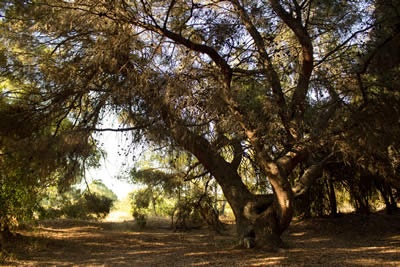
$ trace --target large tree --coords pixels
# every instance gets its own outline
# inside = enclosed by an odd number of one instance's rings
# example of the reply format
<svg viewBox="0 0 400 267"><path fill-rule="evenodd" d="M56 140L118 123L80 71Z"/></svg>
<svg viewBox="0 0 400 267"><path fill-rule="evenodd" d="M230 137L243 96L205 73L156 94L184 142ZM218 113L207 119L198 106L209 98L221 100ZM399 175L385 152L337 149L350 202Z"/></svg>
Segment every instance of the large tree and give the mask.
<svg viewBox="0 0 400 267"><path fill-rule="evenodd" d="M6 62L9 70L36 85L43 99L35 103L39 114L51 114L53 119L69 117L75 122L75 130L82 132L102 131L101 118L111 111L118 113L124 126L107 130L132 131L134 140L138 141L144 136L152 142L178 147L192 153L220 185L236 216L238 235L243 246L282 247L281 234L292 222L294 197L303 193L322 172L323 168L333 160L371 170L379 162L381 166L374 171L376 175L391 174L384 177L398 188L400 183L394 168L398 154L398 128L389 125L398 125L399 103L398 89L386 84L373 84L374 76L368 69L360 70L364 55L372 45L373 33L381 23L374 14L375 2L366 0L340 1L285 0L254 1L250 0L212 1L151 1L99 0L43 1L3 1L2 26L8 33L8 39L18 43L20 48L9 52ZM246 186L241 168L244 157L252 163L256 173L261 173L272 189L268 194L257 194ZM31 59L31 65L20 66L14 61L23 54ZM375 142L384 138L379 144L379 154L374 153ZM383 125L389 126L385 130L376 130ZM397 9L396 4L384 10Z"/></svg>

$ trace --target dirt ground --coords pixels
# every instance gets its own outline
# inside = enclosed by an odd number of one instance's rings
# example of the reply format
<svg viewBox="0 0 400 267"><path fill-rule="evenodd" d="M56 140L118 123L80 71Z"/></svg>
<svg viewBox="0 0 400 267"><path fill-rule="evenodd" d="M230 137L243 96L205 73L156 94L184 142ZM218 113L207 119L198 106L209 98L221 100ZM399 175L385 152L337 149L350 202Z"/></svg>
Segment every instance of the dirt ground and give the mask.
<svg viewBox="0 0 400 267"><path fill-rule="evenodd" d="M150 221L147 229L139 230L133 222L95 222L64 220L42 222L34 229L22 231L11 243L6 244L7 252L2 252L2 264L6 266L143 266L400 266L400 213L390 216L383 214L374 214L367 217L355 215L346 215L333 219L295 220L283 237L289 248L278 252L269 252L253 249L237 249L233 225L229 225L227 233L223 235L217 235L207 229L199 229L188 232L173 232L167 228L169 222L158 219Z"/></svg>

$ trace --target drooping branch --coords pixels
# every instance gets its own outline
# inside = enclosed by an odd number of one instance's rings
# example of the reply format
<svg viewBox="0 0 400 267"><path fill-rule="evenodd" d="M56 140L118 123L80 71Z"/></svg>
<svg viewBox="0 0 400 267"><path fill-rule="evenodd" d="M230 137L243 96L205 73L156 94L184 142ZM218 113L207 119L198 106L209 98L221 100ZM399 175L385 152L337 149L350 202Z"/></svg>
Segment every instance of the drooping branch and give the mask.
<svg viewBox="0 0 400 267"><path fill-rule="evenodd" d="M347 44L359 35L364 33L366 32L375 26L376 25L370 25L368 26L355 32L345 40L327 53L319 60L315 63L314 67L316 67L325 62L333 55L342 49ZM362 70L361 73L364 73Z"/></svg>

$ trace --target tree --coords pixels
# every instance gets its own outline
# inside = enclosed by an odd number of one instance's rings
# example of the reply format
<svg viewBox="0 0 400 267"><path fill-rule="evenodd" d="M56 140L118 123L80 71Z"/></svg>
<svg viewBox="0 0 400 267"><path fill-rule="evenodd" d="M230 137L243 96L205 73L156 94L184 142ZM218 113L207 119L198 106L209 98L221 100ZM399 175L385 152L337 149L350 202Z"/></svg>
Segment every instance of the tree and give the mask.
<svg viewBox="0 0 400 267"><path fill-rule="evenodd" d="M145 138L150 142L183 149L194 155L221 187L235 214L239 239L242 245L275 248L283 245L280 237L293 219L295 197L305 193L332 160L339 160L352 167L367 170L399 189L398 162L399 134L397 124L400 110L398 88L392 84L375 84L372 70L359 71L359 55L374 46L368 40L378 22L374 18L374 11L379 9L373 1L363 0L341 1L289 1L283 0L251 1L131 1L72 1L34 1L22 4L18 1L9 1L3 7L3 29L8 33L1 40L18 42L19 50L9 52L10 70L16 70L14 75L30 81L46 98L36 102L39 117L48 114L55 118L67 116L73 119L75 130L88 133L105 130L132 131L135 142ZM255 171L265 178L272 190L262 194L250 191L239 171L245 156L251 161ZM118 113L125 127L105 129L98 125L103 115L112 111ZM28 55L34 64L26 66L10 59Z"/></svg>
<svg viewBox="0 0 400 267"><path fill-rule="evenodd" d="M56 187L47 188L41 197L39 205L39 215L41 219L67 218L90 219L104 218L109 214L114 202L117 200L117 196L99 180L95 180L90 184L86 190L82 190L74 186L61 193L59 191Z"/></svg>
<svg viewBox="0 0 400 267"><path fill-rule="evenodd" d="M170 172L165 172L155 169L148 168L143 170L137 171L136 169L132 169L128 178L131 182L144 188L135 191L130 194L132 213L136 221L140 226L144 227L146 223L147 215L149 211L154 215L163 215L172 216L177 197L179 199L181 190L182 182L179 178L179 174ZM165 206L166 202L173 202L169 205Z"/></svg>
<svg viewBox="0 0 400 267"><path fill-rule="evenodd" d="M90 194L94 194L103 196L113 201L117 201L118 199L117 195L110 189L100 180L93 180L89 185L87 191Z"/></svg>
<svg viewBox="0 0 400 267"><path fill-rule="evenodd" d="M196 162L192 165L192 157L183 151L166 151L160 151L163 155L163 157L152 156L153 160L153 165L158 165L158 168L152 168L146 164L142 164L142 169L138 170L135 168L131 170L129 177L134 184L143 186L143 188L132 193L132 202L133 214L136 220L141 223L145 214L145 210L152 206L151 211L157 216L159 207L163 205L166 200L170 202L169 208L162 211L161 215L169 215L171 218L171 224L174 230L186 230L199 225L201 219L217 232L223 231L224 227L222 223L219 219L219 213L217 207L217 198L211 188L213 180L208 173Z"/></svg>

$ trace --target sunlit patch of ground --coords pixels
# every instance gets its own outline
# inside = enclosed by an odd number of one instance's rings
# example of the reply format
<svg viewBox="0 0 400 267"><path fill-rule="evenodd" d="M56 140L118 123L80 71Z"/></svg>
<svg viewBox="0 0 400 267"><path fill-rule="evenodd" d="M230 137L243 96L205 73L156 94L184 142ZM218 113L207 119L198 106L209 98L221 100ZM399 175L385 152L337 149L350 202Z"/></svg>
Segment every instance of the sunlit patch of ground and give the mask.
<svg viewBox="0 0 400 267"><path fill-rule="evenodd" d="M124 220L123 214L115 213L112 218L102 222L92 222L72 220L48 221L43 222L33 231L21 231L22 236L9 245L7 255L3 255L4 265L31 266L177 266L324 266L400 266L400 214L389 216L385 214L366 216L348 215L333 219L314 219L303 221L295 220L283 237L289 248L278 252L270 252L253 249L243 250L236 248L234 225L228 225L228 231L223 235L217 235L205 228L188 232L174 232L169 230L169 218L150 218L147 229L139 229L131 218Z"/></svg>
<svg viewBox="0 0 400 267"><path fill-rule="evenodd" d="M126 211L111 211L108 215L104 220L104 221L109 222L119 222L128 221L133 219L132 214Z"/></svg>

